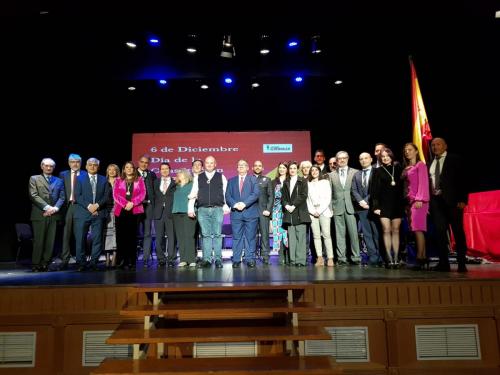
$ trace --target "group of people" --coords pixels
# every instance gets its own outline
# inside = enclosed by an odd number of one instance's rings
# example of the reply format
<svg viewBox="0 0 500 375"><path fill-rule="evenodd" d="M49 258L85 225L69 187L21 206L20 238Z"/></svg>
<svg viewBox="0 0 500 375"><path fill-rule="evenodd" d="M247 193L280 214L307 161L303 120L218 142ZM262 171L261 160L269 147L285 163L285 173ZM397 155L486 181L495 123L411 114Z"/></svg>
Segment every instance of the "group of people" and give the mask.
<svg viewBox="0 0 500 375"><path fill-rule="evenodd" d="M29 188L32 205L31 217L34 234L32 271L47 271L51 260L58 221L65 220L60 269L68 269L71 239L75 237L77 270L96 269L100 255L106 251L106 268L117 266L134 270L136 266L138 225L143 225L143 267L151 267L152 234L151 227L155 229L158 266L207 268L213 266L222 268L222 230L224 214L230 214L233 243L232 268L240 268L243 260L249 268L257 265L257 240L260 234L260 256L264 264L269 264L271 248L268 238L272 232L272 249L278 251L280 264L301 267L306 266L308 241L316 266L340 267L360 264L359 227L368 253L368 265L399 268L400 227L405 215L416 240L416 268L428 268L425 237L429 212L436 231L439 262L435 270L450 271L448 255L449 245L447 230L451 224L457 250L458 270L464 273L466 248L462 217L468 194L459 176L460 162L458 157L447 152L445 139L435 138L430 145L435 156L429 167L419 160L418 148L410 142L404 146L402 163L397 162L393 153L384 143L375 145L375 162L368 151L359 155L360 170L350 167L348 152L340 151L326 164L323 150L316 150L313 165L309 160L299 164L294 161L280 162L273 179L263 174L264 166L260 160L254 161L251 173L248 161L242 159L237 162L237 175L229 180L216 169L217 161L213 156L193 161L191 171L181 168L172 179L170 164L160 164L159 176L148 169L150 158L146 155L141 156L137 166L129 160L121 169L113 163L106 168L106 176L98 174L100 161L95 158L89 158L83 171L81 156L72 153L68 159L70 169L53 177L55 162L48 157L41 161L42 174L30 177ZM197 261L196 241L198 226L201 235L202 259ZM90 229L92 241L90 260L86 256L87 235Z"/></svg>

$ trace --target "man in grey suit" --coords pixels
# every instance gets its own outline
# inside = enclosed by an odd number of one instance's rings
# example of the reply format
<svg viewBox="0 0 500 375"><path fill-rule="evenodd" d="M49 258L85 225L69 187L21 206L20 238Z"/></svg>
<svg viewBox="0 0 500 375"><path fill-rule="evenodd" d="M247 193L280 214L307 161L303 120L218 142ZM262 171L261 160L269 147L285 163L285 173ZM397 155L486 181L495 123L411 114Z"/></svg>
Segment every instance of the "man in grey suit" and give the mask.
<svg viewBox="0 0 500 375"><path fill-rule="evenodd" d="M270 251L269 242L269 229L270 219L273 203L273 195L272 182L269 177L262 174L263 170L263 166L262 161L256 160L253 165L252 169L255 177L256 177L259 188L259 197L258 201L259 209L259 222L258 231L260 232L261 238L260 244L262 260L264 264L269 264Z"/></svg>
<svg viewBox="0 0 500 375"><path fill-rule="evenodd" d="M358 234L354 208L351 197L352 180L355 174L358 170L353 168L348 167L349 154L344 151L338 151L336 157L338 168L329 174L330 181L332 186L332 202L336 235L336 245L338 260L336 265L342 266L347 264L346 251L346 228L348 233L351 245L351 256L350 263L355 265L360 264L360 255Z"/></svg>
<svg viewBox="0 0 500 375"><path fill-rule="evenodd" d="M29 190L30 198L32 203L31 218L34 236L33 242L32 267L32 272L48 271L54 245L57 223L61 218L60 210L65 201L65 197L63 181L56 177L52 176L55 166L54 159L46 158L41 161L42 174L31 176L29 183Z"/></svg>

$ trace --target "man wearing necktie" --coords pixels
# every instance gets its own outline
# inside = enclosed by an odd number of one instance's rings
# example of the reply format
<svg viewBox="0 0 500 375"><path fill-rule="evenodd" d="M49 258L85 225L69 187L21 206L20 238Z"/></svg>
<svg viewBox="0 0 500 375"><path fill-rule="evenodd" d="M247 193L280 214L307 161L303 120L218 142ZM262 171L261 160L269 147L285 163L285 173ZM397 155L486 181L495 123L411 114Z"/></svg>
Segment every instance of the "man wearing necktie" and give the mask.
<svg viewBox="0 0 500 375"><path fill-rule="evenodd" d="M177 254L175 244L175 236L172 211L173 205L173 199L176 186L170 175L170 164L165 162L160 165L160 178L154 182L154 221L156 237L156 253L159 267L163 267L168 262L169 267L174 267ZM148 260L151 255L144 250L143 265L144 269L148 267ZM165 255L165 250L168 252L168 260Z"/></svg>
<svg viewBox="0 0 500 375"><path fill-rule="evenodd" d="M356 212L359 219L360 225L368 255L368 265L379 268L382 264L382 258L380 257L379 246L380 241L379 232L377 226L377 220L370 211L370 185L372 178L372 157L368 152L364 152L359 155L359 160L362 170L356 172L353 178L352 185L352 195L357 203Z"/></svg>
<svg viewBox="0 0 500 375"><path fill-rule="evenodd" d="M30 176L29 187L29 193L32 204L31 217L33 232L32 272L47 271L51 260L56 232L57 223L61 218L60 210L64 203L65 198L63 181L56 177L52 176L55 166L55 161L49 158L44 158L41 163L42 175Z"/></svg>
<svg viewBox="0 0 500 375"><path fill-rule="evenodd" d="M241 263L243 249L245 246L245 259L248 267L255 267L255 260L256 238L259 215L259 210L258 201L260 192L256 177L248 174L249 166L246 160L239 160L237 166L238 175L228 180L228 183L225 196L228 206L232 208L230 213L233 241L233 268L239 268Z"/></svg>
<svg viewBox="0 0 500 375"><path fill-rule="evenodd" d="M110 186L105 177L97 174L100 162L95 158L89 158L86 164L87 174L80 176L75 190L75 196L77 204L74 212L75 224L76 252L79 271L83 271L87 266L86 257L85 252L89 228L91 229L92 243L92 249L90 263L89 267L93 270L97 270L97 265L103 246L103 230L108 213L107 206L109 202L111 191Z"/></svg>
<svg viewBox="0 0 500 375"><path fill-rule="evenodd" d="M74 233L74 213L76 205L75 192L77 182L80 175L86 175L87 172L81 170L81 156L73 153L69 155L68 160L69 170L62 171L58 177L63 180L64 184L66 200L65 201L63 214L65 218L61 255L60 257L62 262L59 268L61 270L67 269L71 254L71 244Z"/></svg>
<svg viewBox="0 0 500 375"><path fill-rule="evenodd" d="M344 151L338 151L336 157L338 168L329 174L330 181L332 186L332 202L335 226L336 238L336 245L338 260L336 265L342 266L347 264L347 255L346 228L351 244L351 249L350 264L356 265L360 263L360 255L358 234L354 208L351 197L352 179L357 170L348 167L349 154Z"/></svg>
<svg viewBox="0 0 500 375"><path fill-rule="evenodd" d="M435 233L437 245L439 253L439 264L433 269L439 271L450 271L449 256L449 247L448 230L450 226L452 230L456 245L458 272L467 272L466 263L466 252L467 248L463 224L463 210L467 203L468 195L467 182L467 178L464 178L464 164L458 155L451 154L447 152L447 142L442 138L434 138L431 143L431 148L435 158L432 162L429 169L431 184L430 214L435 227Z"/></svg>
<svg viewBox="0 0 500 375"><path fill-rule="evenodd" d="M154 218L154 203L155 199L154 188L155 182L157 178L156 174L148 169L151 160L148 155L143 155L139 158L138 165L138 172L143 178L146 189L146 196L143 202L144 209L144 213L141 217L141 221L143 230L143 241L142 245L143 251L143 259L146 265L151 253L151 244L152 242L151 229Z"/></svg>

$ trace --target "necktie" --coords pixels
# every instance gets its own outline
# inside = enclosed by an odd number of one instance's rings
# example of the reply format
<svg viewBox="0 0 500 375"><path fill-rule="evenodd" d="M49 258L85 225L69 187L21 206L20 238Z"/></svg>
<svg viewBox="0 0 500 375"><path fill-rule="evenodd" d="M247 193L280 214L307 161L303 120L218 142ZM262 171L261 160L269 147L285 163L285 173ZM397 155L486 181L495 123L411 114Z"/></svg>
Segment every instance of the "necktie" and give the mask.
<svg viewBox="0 0 500 375"><path fill-rule="evenodd" d="M96 193L96 177L97 176L93 175L91 177L91 183L93 198L93 203L95 203Z"/></svg>
<svg viewBox="0 0 500 375"><path fill-rule="evenodd" d="M168 186L168 182L167 178L162 178L162 185L161 190L163 194L165 194Z"/></svg>
<svg viewBox="0 0 500 375"><path fill-rule="evenodd" d="M440 178L440 161L441 156L436 156L436 162L434 180L434 189L435 191L439 190Z"/></svg>
<svg viewBox="0 0 500 375"><path fill-rule="evenodd" d="M367 185L367 174L368 170L363 170L362 181L362 187L366 187Z"/></svg>
<svg viewBox="0 0 500 375"><path fill-rule="evenodd" d="M343 169L341 169L341 177L344 178L345 174L345 170Z"/></svg>
<svg viewBox="0 0 500 375"><path fill-rule="evenodd" d="M45 176L46 180L49 185L51 184L51 176Z"/></svg>
<svg viewBox="0 0 500 375"><path fill-rule="evenodd" d="M346 186L345 185L345 171L346 170L342 169L339 171L341 172L340 177L342 187Z"/></svg>
<svg viewBox="0 0 500 375"><path fill-rule="evenodd" d="M242 175L240 178L239 188L240 194L240 196L243 188L244 178Z"/></svg>

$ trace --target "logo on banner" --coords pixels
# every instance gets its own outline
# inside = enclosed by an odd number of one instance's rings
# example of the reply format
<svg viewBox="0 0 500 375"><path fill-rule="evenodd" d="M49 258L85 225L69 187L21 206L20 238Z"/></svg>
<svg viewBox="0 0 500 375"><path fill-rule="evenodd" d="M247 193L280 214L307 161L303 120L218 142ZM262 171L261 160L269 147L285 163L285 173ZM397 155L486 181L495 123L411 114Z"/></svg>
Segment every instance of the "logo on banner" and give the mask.
<svg viewBox="0 0 500 375"><path fill-rule="evenodd" d="M293 152L293 144L263 144L263 153L289 153Z"/></svg>

